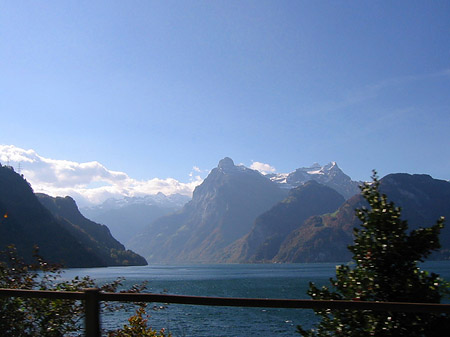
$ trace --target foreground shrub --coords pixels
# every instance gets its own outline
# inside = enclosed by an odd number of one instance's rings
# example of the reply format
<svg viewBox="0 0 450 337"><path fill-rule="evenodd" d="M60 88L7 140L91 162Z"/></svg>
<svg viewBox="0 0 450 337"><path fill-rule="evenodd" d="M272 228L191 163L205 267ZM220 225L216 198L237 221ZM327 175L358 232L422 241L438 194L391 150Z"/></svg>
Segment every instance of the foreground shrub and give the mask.
<svg viewBox="0 0 450 337"><path fill-rule="evenodd" d="M82 301L70 300L57 300L40 298L0 297L0 335L7 337L11 336L18 337L44 336L49 337L72 336L79 336L84 328L84 305ZM0 251L0 288L63 291L82 291L86 288L99 287L100 291L111 292L117 292L122 285L123 278L119 278L112 282L98 287L94 280L88 276L80 278L76 277L71 280L61 280L61 266L47 263L39 254L36 247L34 257L35 263L27 264L18 255L14 246L9 246L6 251ZM156 336L166 337L162 332L158 333L146 326L147 322L144 318L145 314L145 305L141 305L134 316L130 317L129 321L131 330L126 331L132 333L141 328L142 334L123 334L125 328L110 332L110 336ZM124 304L102 303L102 310L113 311L123 308ZM139 284L121 292L142 292L145 288L145 284Z"/></svg>

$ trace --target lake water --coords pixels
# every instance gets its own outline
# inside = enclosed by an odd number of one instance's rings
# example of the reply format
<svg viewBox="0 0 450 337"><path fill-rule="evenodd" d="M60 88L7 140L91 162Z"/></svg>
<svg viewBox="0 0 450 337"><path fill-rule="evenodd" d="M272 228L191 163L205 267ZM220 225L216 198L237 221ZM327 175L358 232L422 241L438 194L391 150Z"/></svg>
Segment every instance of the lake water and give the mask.
<svg viewBox="0 0 450 337"><path fill-rule="evenodd" d="M99 283L111 281L119 277L126 277L125 286L148 281L148 292L186 295L232 297L308 299L306 292L311 280L319 285L329 285L328 279L335 276L336 263L319 263L315 264L247 264L183 265L156 265L140 267L115 267L65 270L63 277L68 279L78 276L89 275ZM298 324L308 327L312 326L316 320L314 312L308 309L275 309L195 306L170 304L162 310L148 310L150 325L156 329L164 328L171 331L174 336L282 336L298 336L295 331ZM132 313L123 311L119 313L102 315L102 327L108 329L120 327ZM431 261L423 264L423 269L440 274L444 278L450 281L450 261Z"/></svg>

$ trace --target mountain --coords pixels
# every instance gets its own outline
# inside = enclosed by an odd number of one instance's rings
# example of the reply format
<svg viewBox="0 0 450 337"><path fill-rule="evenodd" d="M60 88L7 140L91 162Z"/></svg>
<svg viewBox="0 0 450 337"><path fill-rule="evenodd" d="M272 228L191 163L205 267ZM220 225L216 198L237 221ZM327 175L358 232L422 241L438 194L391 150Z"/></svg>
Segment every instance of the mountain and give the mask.
<svg viewBox="0 0 450 337"><path fill-rule="evenodd" d="M367 205L361 194L353 197L343 204L336 213L310 217L305 222L289 235L282 245L277 255L273 258L271 262L325 262L346 261L350 259L350 252L346 249L347 245L352 244L352 232L354 227L358 226L360 222L355 215L355 209ZM388 175L380 180L380 191L387 195L389 199L402 209L402 218L408 221L410 230L434 224L439 217L443 216L449 219L450 215L450 183L443 180L434 179L427 175L398 173ZM450 228L448 224L441 233L440 240L443 249L431 256L435 259L450 259Z"/></svg>
<svg viewBox="0 0 450 337"><path fill-rule="evenodd" d="M231 245L228 249L224 258L226 262L261 262L270 261L277 254L281 244L290 233L302 224L305 220L314 215L318 215L335 211L345 202L344 198L332 188L322 185L313 180L311 180L291 190L287 198L273 206L271 209L257 217L250 232L242 238Z"/></svg>
<svg viewBox="0 0 450 337"><path fill-rule="evenodd" d="M360 192L359 189L360 182L354 181L339 168L336 162L331 162L324 166L320 166L317 162L310 167L297 168L295 171L288 174L271 174L267 175L268 178L277 183L282 187L288 189L300 186L301 185L308 181L313 180L319 183L334 189L347 199Z"/></svg>
<svg viewBox="0 0 450 337"><path fill-rule="evenodd" d="M142 232L146 226L156 219L163 216L174 212L182 208L191 198L187 196L176 194L167 196L160 192L158 194L141 197L127 197L120 199L109 199L99 205L81 209L83 215L92 220L99 223L106 224L115 238L126 245L129 240L137 234Z"/></svg>
<svg viewBox="0 0 450 337"><path fill-rule="evenodd" d="M19 254L27 261L31 260L34 245L39 246L41 255L51 262L62 263L70 267L79 267L86 266L90 267L103 265L100 258L81 244L67 231L37 199L28 183L10 167L0 165L0 213L2 217L0 221L0 250L4 250L7 245L14 244Z"/></svg>
<svg viewBox="0 0 450 337"><path fill-rule="evenodd" d="M335 212L331 214L318 215L310 217L301 225L288 235L281 245L277 254L271 262L295 263L300 262L340 262L350 260L351 255L347 248L353 241L353 228L359 225L359 221L355 215L355 208L360 208L363 204L363 200L358 194L347 201Z"/></svg>
<svg viewBox="0 0 450 337"><path fill-rule="evenodd" d="M227 157L221 160L216 168L212 170L203 183L195 188L192 200L184 206L182 210L158 219L149 226L144 233L134 238L129 246L144 256L151 262L215 262L223 253L223 249L231 243L249 232L256 217L284 198L287 192L257 171L241 166L235 166L233 160Z"/></svg>
<svg viewBox="0 0 450 337"><path fill-rule="evenodd" d="M39 252L48 262L61 263L68 267L94 267L111 265L104 258L104 254L97 249L94 243L86 246L86 241L93 239L94 233L86 233L82 226L61 218L57 218L45 207L41 204L27 181L10 167L0 165L0 212L1 216L0 225L0 250L11 244L15 245L19 255L30 263L34 244L40 248ZM119 262L114 264L128 264L119 256ZM108 244L101 242L99 234L97 241L99 245ZM140 258L141 264L146 262ZM122 251L118 250L120 256Z"/></svg>
<svg viewBox="0 0 450 337"><path fill-rule="evenodd" d="M131 265L145 265L147 264L144 258L129 250L126 250L124 246L112 236L110 230L105 225L101 225L86 218L81 214L74 200L70 197L53 197L43 194L36 194L38 199L59 221L64 228L89 250L95 252L101 259L104 265L110 266Z"/></svg>
<svg viewBox="0 0 450 337"><path fill-rule="evenodd" d="M168 196L161 192L156 193L158 194L151 194L139 197L110 198L106 200L101 204L95 206L85 207L81 209L82 212L97 211L105 211L122 208L132 205L139 205L158 206L162 208L182 208L191 198L187 196L176 193Z"/></svg>

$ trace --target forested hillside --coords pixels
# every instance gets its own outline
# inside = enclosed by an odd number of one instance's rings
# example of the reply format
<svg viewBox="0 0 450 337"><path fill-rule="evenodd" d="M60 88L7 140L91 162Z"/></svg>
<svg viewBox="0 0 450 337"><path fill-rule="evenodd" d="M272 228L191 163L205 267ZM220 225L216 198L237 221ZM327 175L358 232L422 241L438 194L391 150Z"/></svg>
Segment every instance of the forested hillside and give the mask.
<svg viewBox="0 0 450 337"><path fill-rule="evenodd" d="M38 246L40 254L49 261L60 263L67 267L86 267L136 264L141 265L146 263L145 259L129 251L125 251L122 245L111 236L108 229L103 226L90 222L80 216L77 208L72 199L62 199L65 203L55 199L52 207L50 197L41 196L41 200L46 199L45 203L54 210L59 207L61 212L56 217L50 210L43 206L34 193L29 183L21 176L15 172L12 167L0 166L0 249L4 249L7 245L14 244L20 256L30 261L33 253L34 246Z"/></svg>

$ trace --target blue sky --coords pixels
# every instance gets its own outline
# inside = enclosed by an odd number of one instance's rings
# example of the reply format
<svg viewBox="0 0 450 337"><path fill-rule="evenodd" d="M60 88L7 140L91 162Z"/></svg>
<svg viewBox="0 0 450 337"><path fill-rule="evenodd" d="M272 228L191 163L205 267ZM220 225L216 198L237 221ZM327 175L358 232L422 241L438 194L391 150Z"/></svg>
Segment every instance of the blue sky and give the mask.
<svg viewBox="0 0 450 337"><path fill-rule="evenodd" d="M287 172L317 162L324 164L334 161L355 180L368 179L374 167L382 175L394 172L427 173L436 178L450 179L450 1L62 1L19 2L3 0L0 4L0 103L1 121L0 144L33 150L43 157L82 163L97 161L110 170L122 172L137 180L173 178L187 184L194 166L207 173L223 157L228 156L249 167L254 161L271 165L278 172Z"/></svg>

